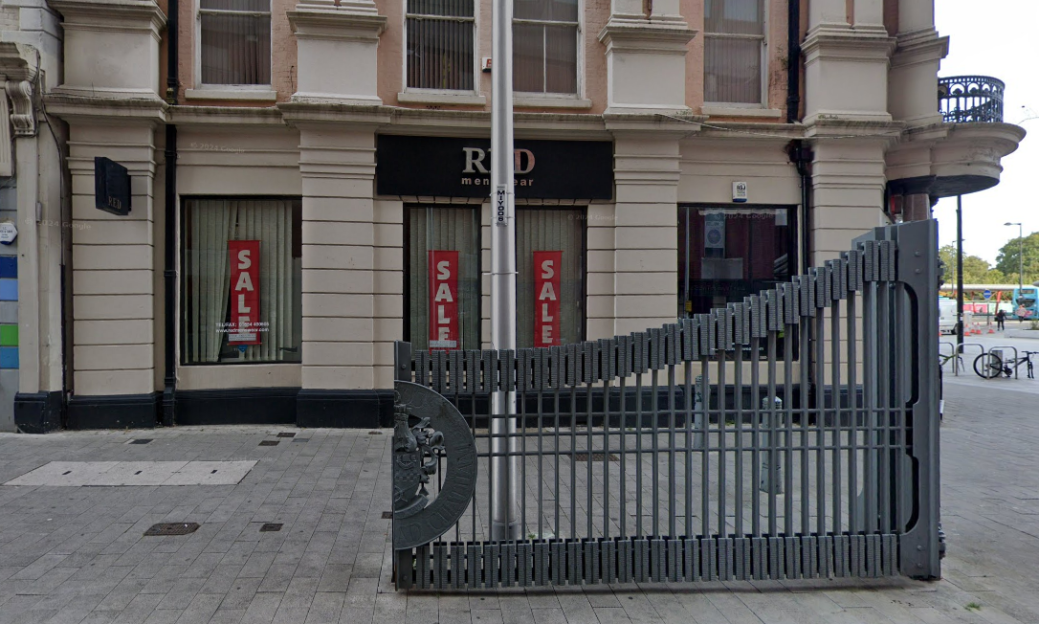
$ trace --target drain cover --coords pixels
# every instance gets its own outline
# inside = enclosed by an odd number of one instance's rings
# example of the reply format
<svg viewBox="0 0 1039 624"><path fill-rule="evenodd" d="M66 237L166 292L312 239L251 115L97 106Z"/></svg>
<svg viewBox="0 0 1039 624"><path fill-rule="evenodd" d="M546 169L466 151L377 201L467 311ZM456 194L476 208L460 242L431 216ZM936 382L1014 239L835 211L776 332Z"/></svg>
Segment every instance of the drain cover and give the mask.
<svg viewBox="0 0 1039 624"><path fill-rule="evenodd" d="M296 438L292 440L292 442L297 443L305 443L309 441L309 438Z"/></svg>
<svg viewBox="0 0 1039 624"><path fill-rule="evenodd" d="M296 436L296 433L292 432L281 432L277 434L277 437L282 438L292 438Z"/></svg>
<svg viewBox="0 0 1039 624"><path fill-rule="evenodd" d="M283 525L282 523L264 523L260 528L260 532L275 532L280 531Z"/></svg>
<svg viewBox="0 0 1039 624"><path fill-rule="evenodd" d="M382 435L382 432L380 431L374 430L368 432L368 435Z"/></svg>
<svg viewBox="0 0 1039 624"><path fill-rule="evenodd" d="M165 536L186 535L194 532L201 526L197 523L161 523L151 526L144 534L144 536Z"/></svg>
<svg viewBox="0 0 1039 624"><path fill-rule="evenodd" d="M607 459L606 455L603 453L593 453L591 457L591 461L603 461ZM586 453L577 453L574 457L574 461L588 461L590 456ZM612 463L620 460L617 455L611 453L608 458Z"/></svg>
<svg viewBox="0 0 1039 624"><path fill-rule="evenodd" d="M275 440L264 440L259 443L259 446L275 446L279 444L279 441Z"/></svg>
<svg viewBox="0 0 1039 624"><path fill-rule="evenodd" d="M147 444L153 441L153 439L134 439L130 441L129 440L128 444Z"/></svg>
<svg viewBox="0 0 1039 624"><path fill-rule="evenodd" d="M391 511L386 511L382 512L382 519L392 519L393 515Z"/></svg>

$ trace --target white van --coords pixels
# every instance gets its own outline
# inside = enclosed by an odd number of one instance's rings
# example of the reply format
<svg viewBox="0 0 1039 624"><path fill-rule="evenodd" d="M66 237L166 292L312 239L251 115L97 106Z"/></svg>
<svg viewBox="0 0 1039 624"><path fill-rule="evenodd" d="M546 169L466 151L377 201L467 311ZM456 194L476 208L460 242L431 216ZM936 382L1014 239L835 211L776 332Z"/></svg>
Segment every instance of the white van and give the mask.
<svg viewBox="0 0 1039 624"><path fill-rule="evenodd" d="M954 334L957 322L957 305L955 300L949 299L939 299L939 334Z"/></svg>

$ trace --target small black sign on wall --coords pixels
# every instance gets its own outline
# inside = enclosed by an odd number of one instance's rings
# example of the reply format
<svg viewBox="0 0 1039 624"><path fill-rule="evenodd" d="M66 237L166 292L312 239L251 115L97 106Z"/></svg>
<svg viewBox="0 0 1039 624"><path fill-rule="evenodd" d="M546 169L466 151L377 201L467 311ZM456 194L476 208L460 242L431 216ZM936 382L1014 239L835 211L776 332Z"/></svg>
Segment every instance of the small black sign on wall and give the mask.
<svg viewBox="0 0 1039 624"><path fill-rule="evenodd" d="M129 214L131 207L130 179L127 168L122 165L104 157L95 157L95 207L116 215L124 216Z"/></svg>

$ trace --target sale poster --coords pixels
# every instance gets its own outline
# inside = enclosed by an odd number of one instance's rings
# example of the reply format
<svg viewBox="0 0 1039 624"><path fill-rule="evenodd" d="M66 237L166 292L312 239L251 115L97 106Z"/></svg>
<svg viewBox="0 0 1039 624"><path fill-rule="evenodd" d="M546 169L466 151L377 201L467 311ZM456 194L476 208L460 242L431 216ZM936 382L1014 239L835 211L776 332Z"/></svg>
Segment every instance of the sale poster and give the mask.
<svg viewBox="0 0 1039 624"><path fill-rule="evenodd" d="M460 329L458 295L459 252L455 250L429 250L429 350L448 350L460 348Z"/></svg>
<svg viewBox="0 0 1039 624"><path fill-rule="evenodd" d="M237 240L228 242L230 258L230 325L228 329L228 345L260 345L259 275L260 240Z"/></svg>
<svg viewBox="0 0 1039 624"><path fill-rule="evenodd" d="M534 251L535 298L534 347L561 346L560 331L560 290L561 282L560 275L562 259L562 251Z"/></svg>

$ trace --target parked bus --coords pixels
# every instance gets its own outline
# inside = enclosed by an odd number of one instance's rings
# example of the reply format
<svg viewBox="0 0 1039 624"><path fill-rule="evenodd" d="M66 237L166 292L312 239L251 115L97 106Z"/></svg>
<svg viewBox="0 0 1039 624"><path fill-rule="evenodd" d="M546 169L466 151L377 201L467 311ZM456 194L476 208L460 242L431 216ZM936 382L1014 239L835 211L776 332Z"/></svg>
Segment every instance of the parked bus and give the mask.
<svg viewBox="0 0 1039 624"><path fill-rule="evenodd" d="M1014 305L1013 316L1020 320L1026 320L1039 319L1039 308L1037 308L1037 301L1039 301L1037 294L1038 289L1034 285L1029 287L1015 288L1013 292L1013 299Z"/></svg>

